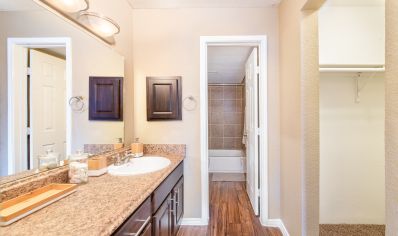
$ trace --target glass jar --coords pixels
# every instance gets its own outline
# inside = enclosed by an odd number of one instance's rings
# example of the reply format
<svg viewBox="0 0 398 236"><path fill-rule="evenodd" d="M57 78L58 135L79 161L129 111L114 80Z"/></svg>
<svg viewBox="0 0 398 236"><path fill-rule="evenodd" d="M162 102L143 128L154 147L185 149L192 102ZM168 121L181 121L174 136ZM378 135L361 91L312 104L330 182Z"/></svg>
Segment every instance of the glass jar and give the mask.
<svg viewBox="0 0 398 236"><path fill-rule="evenodd" d="M77 184L86 183L88 182L88 154L77 151L77 153L69 157L69 172L68 174L69 178L69 182Z"/></svg>
<svg viewBox="0 0 398 236"><path fill-rule="evenodd" d="M54 152L50 149L46 151L46 155L39 155L38 159L39 161L39 170L43 170L52 169L58 167L58 163L60 154Z"/></svg>

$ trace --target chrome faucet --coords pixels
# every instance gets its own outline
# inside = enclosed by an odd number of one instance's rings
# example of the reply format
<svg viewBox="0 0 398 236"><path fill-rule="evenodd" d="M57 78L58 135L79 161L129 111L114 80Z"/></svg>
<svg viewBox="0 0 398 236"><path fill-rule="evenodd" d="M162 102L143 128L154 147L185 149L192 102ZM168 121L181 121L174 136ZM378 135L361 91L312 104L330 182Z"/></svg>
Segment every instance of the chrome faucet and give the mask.
<svg viewBox="0 0 398 236"><path fill-rule="evenodd" d="M130 161L133 157L132 153L130 152L132 151L127 150L126 152L125 150L124 156L121 156L120 153L115 154L113 157L114 161L114 165L117 166L119 166L128 162L130 162Z"/></svg>
<svg viewBox="0 0 398 236"><path fill-rule="evenodd" d="M116 166L120 166L122 164L120 154L119 153L115 153L117 154L113 155L114 165Z"/></svg>

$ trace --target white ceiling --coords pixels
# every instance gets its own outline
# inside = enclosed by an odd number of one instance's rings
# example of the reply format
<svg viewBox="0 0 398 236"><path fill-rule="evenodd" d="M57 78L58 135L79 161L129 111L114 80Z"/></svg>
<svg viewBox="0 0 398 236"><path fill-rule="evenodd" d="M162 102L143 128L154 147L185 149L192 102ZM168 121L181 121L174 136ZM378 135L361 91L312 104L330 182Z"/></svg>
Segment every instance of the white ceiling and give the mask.
<svg viewBox="0 0 398 236"><path fill-rule="evenodd" d="M385 0L326 0L325 6L384 6L385 4Z"/></svg>
<svg viewBox="0 0 398 236"><path fill-rule="evenodd" d="M222 7L229 8L238 8L261 7L269 7L278 5L282 0L127 0L133 8L139 9L154 8L224 8Z"/></svg>
<svg viewBox="0 0 398 236"><path fill-rule="evenodd" d="M41 7L32 0L0 0L0 11L21 11L38 10L42 10L42 7Z"/></svg>
<svg viewBox="0 0 398 236"><path fill-rule="evenodd" d="M210 46L208 49L208 83L241 83L245 75L245 64L251 52L253 47L249 46Z"/></svg>

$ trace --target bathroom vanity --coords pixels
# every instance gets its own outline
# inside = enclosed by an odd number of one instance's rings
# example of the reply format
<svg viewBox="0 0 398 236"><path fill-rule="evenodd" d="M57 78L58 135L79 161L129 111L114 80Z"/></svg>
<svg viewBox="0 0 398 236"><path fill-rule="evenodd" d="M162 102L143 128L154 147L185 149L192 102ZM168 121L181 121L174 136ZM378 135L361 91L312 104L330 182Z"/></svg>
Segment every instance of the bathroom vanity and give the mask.
<svg viewBox="0 0 398 236"><path fill-rule="evenodd" d="M177 235L183 214L184 209L183 205L184 201L183 188L183 163L181 163L156 189L141 205L116 231L113 235L144 235L169 235L167 236Z"/></svg>
<svg viewBox="0 0 398 236"><path fill-rule="evenodd" d="M180 225L184 210L183 182L184 183L183 169L185 153L185 145L150 145L144 145L144 154L162 156L170 160L170 165L163 169L152 173L130 176L113 176L108 174L98 177L90 177L88 183L79 185L74 193L6 227L0 227L0 235L137 235L163 235L172 236L176 235ZM49 172L49 176L44 176L44 172L27 184L22 180L14 184L2 185L0 193L2 200L10 199L16 194L21 194L31 191L30 187L38 187L42 184L46 185L50 182L63 182L65 174L67 178L67 169L60 168L55 172ZM119 152L125 152L122 148ZM108 158L111 159L111 153Z"/></svg>

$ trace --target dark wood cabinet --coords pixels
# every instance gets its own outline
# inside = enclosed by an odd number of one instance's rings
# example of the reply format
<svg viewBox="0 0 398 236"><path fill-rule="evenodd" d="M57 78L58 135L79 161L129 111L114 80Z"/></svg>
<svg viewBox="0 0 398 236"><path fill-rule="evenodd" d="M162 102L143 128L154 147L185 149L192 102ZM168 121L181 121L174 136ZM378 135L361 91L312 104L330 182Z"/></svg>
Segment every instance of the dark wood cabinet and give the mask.
<svg viewBox="0 0 398 236"><path fill-rule="evenodd" d="M154 227L153 231L155 236L172 236L173 234L173 216L172 207L173 209L171 198L171 194L169 194L166 199L157 211L153 217L153 223Z"/></svg>
<svg viewBox="0 0 398 236"><path fill-rule="evenodd" d="M160 120L181 120L182 118L181 103L182 105L181 82L181 77L177 76L172 77L147 77L147 121Z"/></svg>
<svg viewBox="0 0 398 236"><path fill-rule="evenodd" d="M166 199L163 203L159 208L153 218L154 231L154 236L176 236L180 227L183 215L184 209L183 205L184 201L183 192L183 178L183 176L174 187L171 192L166 198Z"/></svg>
<svg viewBox="0 0 398 236"><path fill-rule="evenodd" d="M138 236L141 235L146 235L143 233L147 231L147 227L150 225L151 221L152 214L151 205L151 197L148 197L141 205L119 228L119 229L113 234L117 236L134 235Z"/></svg>
<svg viewBox="0 0 398 236"><path fill-rule="evenodd" d="M123 77L89 77L89 120L110 120L123 121Z"/></svg>
<svg viewBox="0 0 398 236"><path fill-rule="evenodd" d="M183 175L183 164L181 163L156 189L153 193L152 199L152 203L154 211L155 213L157 210L167 197L173 190L174 187L178 182Z"/></svg>
<svg viewBox="0 0 398 236"><path fill-rule="evenodd" d="M183 177L182 177L177 184L173 189L172 193L174 220L173 224L174 223L173 227L174 235L177 235L177 233L180 227L183 216L184 210L184 185L184 181Z"/></svg>
<svg viewBox="0 0 398 236"><path fill-rule="evenodd" d="M174 170L141 205L113 234L119 236L125 235L146 236L152 235L155 236L176 236L182 221L184 209L184 192L183 163L182 163L174 169Z"/></svg>

